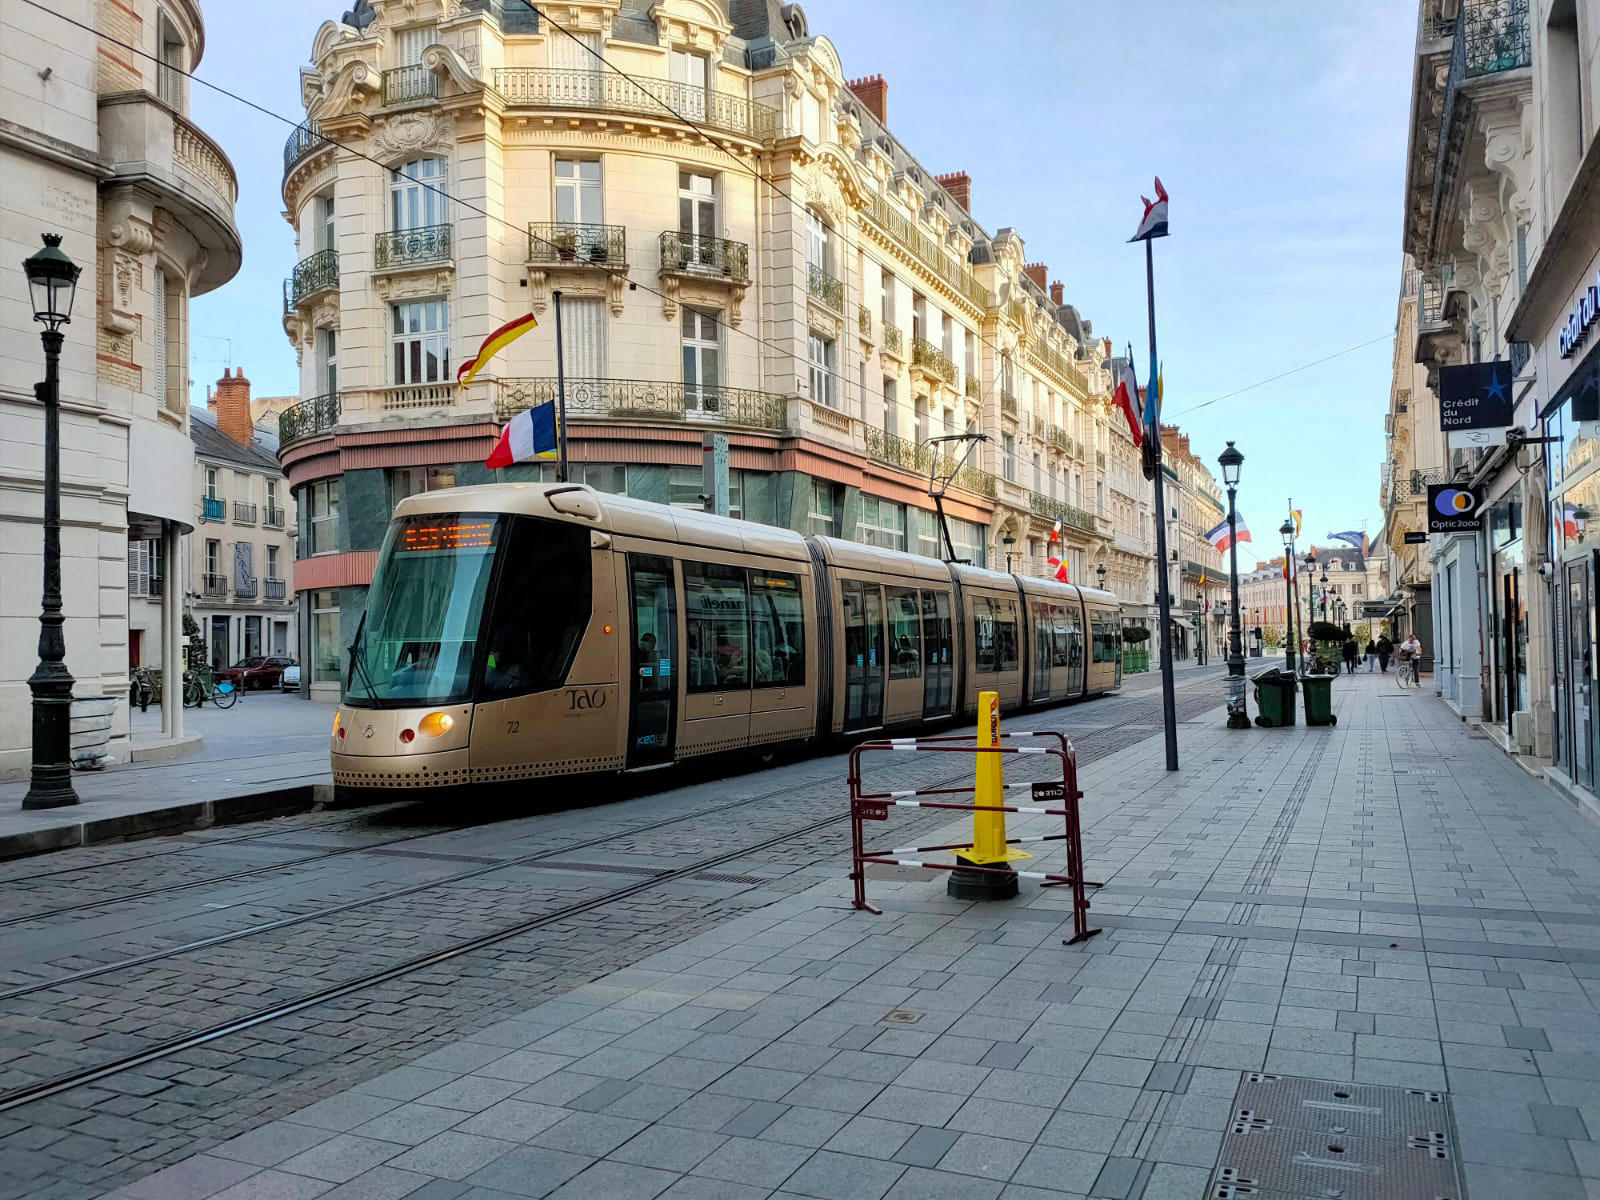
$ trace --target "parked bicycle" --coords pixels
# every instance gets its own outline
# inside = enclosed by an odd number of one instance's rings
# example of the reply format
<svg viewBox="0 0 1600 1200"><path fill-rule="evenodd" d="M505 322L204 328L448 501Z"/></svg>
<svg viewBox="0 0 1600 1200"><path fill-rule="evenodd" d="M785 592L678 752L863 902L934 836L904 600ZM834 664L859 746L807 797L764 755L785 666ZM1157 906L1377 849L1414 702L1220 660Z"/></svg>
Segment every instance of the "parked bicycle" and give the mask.
<svg viewBox="0 0 1600 1200"><path fill-rule="evenodd" d="M1420 656L1401 657L1397 667L1395 676L1397 686L1401 688L1420 688Z"/></svg>
<svg viewBox="0 0 1600 1200"><path fill-rule="evenodd" d="M136 704L142 713L147 710L154 693L154 687L147 668L140 666L130 672L130 708Z"/></svg>
<svg viewBox="0 0 1600 1200"><path fill-rule="evenodd" d="M231 707L238 701L238 693L234 685L226 680L217 683L211 668L202 668L196 671L186 672L184 678L184 702L186 706L199 708L209 699L220 708L226 709Z"/></svg>

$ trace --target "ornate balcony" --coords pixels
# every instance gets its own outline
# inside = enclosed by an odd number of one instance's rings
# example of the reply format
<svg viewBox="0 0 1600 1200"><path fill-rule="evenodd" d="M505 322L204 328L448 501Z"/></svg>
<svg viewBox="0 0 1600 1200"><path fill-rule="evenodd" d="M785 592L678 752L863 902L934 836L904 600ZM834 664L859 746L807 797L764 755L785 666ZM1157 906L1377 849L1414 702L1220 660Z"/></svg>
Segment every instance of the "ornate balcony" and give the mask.
<svg viewBox="0 0 1600 1200"><path fill-rule="evenodd" d="M305 400L284 410L279 416L279 431L280 447L286 447L295 441L330 431L337 424L340 414L340 400L338 394L326 394Z"/></svg>
<svg viewBox="0 0 1600 1200"><path fill-rule="evenodd" d="M844 289L841 281L816 264L808 264L807 280L809 294L837 312L843 312L844 300Z"/></svg>
<svg viewBox="0 0 1600 1200"><path fill-rule="evenodd" d="M900 359L904 358L904 337L902 329L895 325L886 322L883 326L883 337L882 348L883 352Z"/></svg>
<svg viewBox="0 0 1600 1200"><path fill-rule="evenodd" d="M1000 399L1002 413L1014 419L1019 417L1019 402L1017 397L1008 390L1003 390Z"/></svg>
<svg viewBox="0 0 1600 1200"><path fill-rule="evenodd" d="M1070 453L1071 439L1060 426L1051 425L1047 427L1045 439L1049 447L1061 453Z"/></svg>
<svg viewBox="0 0 1600 1200"><path fill-rule="evenodd" d="M1096 467L1102 471L1105 470L1107 463L1106 452L1096 450Z"/></svg>
<svg viewBox="0 0 1600 1200"><path fill-rule="evenodd" d="M281 529L285 526L285 510L279 507L268 505L264 511L264 519L263 523L266 528Z"/></svg>
<svg viewBox="0 0 1600 1200"><path fill-rule="evenodd" d="M1048 520L1060 519L1064 524L1090 532L1097 532L1097 520L1093 515L1068 503L1055 500L1039 492L1032 492L1030 496L1030 508L1034 514Z"/></svg>
<svg viewBox="0 0 1600 1200"><path fill-rule="evenodd" d="M873 325L871 310L865 305L860 305L858 313L858 330L861 337L865 339L870 339L872 335Z"/></svg>
<svg viewBox="0 0 1600 1200"><path fill-rule="evenodd" d="M495 68L492 84L508 106L565 109L645 115L657 119L673 119L729 133L755 142L771 142L780 135L780 115L777 110L732 94L664 80L630 78L613 71L534 68Z"/></svg>
<svg viewBox="0 0 1600 1200"><path fill-rule="evenodd" d="M437 98L438 92L438 78L430 70L419 64L382 71L382 104L387 106Z"/></svg>
<svg viewBox="0 0 1600 1200"><path fill-rule="evenodd" d="M317 123L309 119L293 129L285 143L283 154L283 168L286 176L304 157L325 146L333 144L323 136Z"/></svg>
<svg viewBox="0 0 1600 1200"><path fill-rule="evenodd" d="M936 238L926 233L908 217L897 212L884 197L873 193L870 200L869 214L874 222L910 253L932 274L979 309L988 309L989 291L977 282L965 264L957 261Z"/></svg>
<svg viewBox="0 0 1600 1200"><path fill-rule="evenodd" d="M443 224L375 234L374 262L376 270L385 270L450 261L452 253L452 224Z"/></svg>
<svg viewBox="0 0 1600 1200"><path fill-rule="evenodd" d="M977 401L981 399L981 384L976 375L968 374L966 377L964 387L965 395L972 400Z"/></svg>
<svg viewBox="0 0 1600 1200"><path fill-rule="evenodd" d="M747 243L672 230L660 234L660 270L664 273L676 273L707 278L720 279L744 285L749 283L749 249Z"/></svg>
<svg viewBox="0 0 1600 1200"><path fill-rule="evenodd" d="M234 524L253 525L257 524L257 506L253 503L243 502L235 500L233 504L233 520Z"/></svg>
<svg viewBox="0 0 1600 1200"><path fill-rule="evenodd" d="M955 364L939 347L923 339L913 339L912 356L913 365L923 367L947 383L953 385L957 376Z"/></svg>
<svg viewBox="0 0 1600 1200"><path fill-rule="evenodd" d="M226 501L219 497L205 497L202 501L202 517L208 521L220 521L224 519L226 511Z"/></svg>
<svg viewBox="0 0 1600 1200"><path fill-rule="evenodd" d="M946 455L936 455L931 447L887 432L872 426L862 426L865 454L875 461L925 477L937 466L940 476L947 475L954 469L951 485L977 495L994 498L996 489L994 477L986 471L970 466L955 467L955 460Z"/></svg>
<svg viewBox="0 0 1600 1200"><path fill-rule="evenodd" d="M565 410L569 419L613 419L702 423L781 431L787 427L787 399L779 394L721 386L686 387L683 383L604 378L569 378L565 380ZM556 400L557 380L552 377L503 379L495 406L496 418L503 421L524 410Z"/></svg>
<svg viewBox="0 0 1600 1200"><path fill-rule="evenodd" d="M339 289L339 258L337 250L325 249L311 255L297 264L293 271L287 291L288 307L295 308L304 303L320 292Z"/></svg>
<svg viewBox="0 0 1600 1200"><path fill-rule="evenodd" d="M626 230L624 226L559 222L531 222L528 227L529 247L528 262L538 264L571 264L577 266L591 265L611 270L627 270Z"/></svg>
<svg viewBox="0 0 1600 1200"><path fill-rule="evenodd" d="M1457 35L1463 43L1465 76L1470 78L1531 65L1531 49L1529 0L1468 0L1463 7Z"/></svg>
<svg viewBox="0 0 1600 1200"><path fill-rule="evenodd" d="M282 579L269 578L265 582L265 598L269 600L284 600L286 595L286 582Z"/></svg>

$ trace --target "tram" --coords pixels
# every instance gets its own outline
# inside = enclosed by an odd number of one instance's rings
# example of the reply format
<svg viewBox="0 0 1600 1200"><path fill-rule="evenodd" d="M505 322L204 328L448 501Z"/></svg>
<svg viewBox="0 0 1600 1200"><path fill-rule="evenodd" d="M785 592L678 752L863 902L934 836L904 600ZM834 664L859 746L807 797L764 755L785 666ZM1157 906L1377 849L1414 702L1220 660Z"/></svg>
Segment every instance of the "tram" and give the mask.
<svg viewBox="0 0 1600 1200"><path fill-rule="evenodd" d="M1121 684L1121 611L1112 594L632 499L572 484L507 483L427 492L402 500L391 523L349 657L345 693L331 732L334 783L349 791L426 788L552 776L637 771L713 754L809 743L879 730L898 731L975 714L979 691L996 690L1004 710L1062 703L1112 691Z"/></svg>

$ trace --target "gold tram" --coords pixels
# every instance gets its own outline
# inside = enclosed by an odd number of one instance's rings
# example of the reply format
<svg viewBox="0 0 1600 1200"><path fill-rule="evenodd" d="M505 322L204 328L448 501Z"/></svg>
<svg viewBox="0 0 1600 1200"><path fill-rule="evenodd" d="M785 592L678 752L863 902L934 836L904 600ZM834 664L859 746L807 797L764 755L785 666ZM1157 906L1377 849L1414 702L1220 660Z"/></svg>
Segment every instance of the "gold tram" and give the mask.
<svg viewBox="0 0 1600 1200"><path fill-rule="evenodd" d="M343 790L436 787L571 774L644 770L700 756L888 730L974 715L980 690L998 691L1003 709L1061 703L1111 691L1120 684L1122 612L1112 594L605 494L581 485L510 483L423 493L400 502L386 539L348 663L345 694L332 730L332 777Z"/></svg>

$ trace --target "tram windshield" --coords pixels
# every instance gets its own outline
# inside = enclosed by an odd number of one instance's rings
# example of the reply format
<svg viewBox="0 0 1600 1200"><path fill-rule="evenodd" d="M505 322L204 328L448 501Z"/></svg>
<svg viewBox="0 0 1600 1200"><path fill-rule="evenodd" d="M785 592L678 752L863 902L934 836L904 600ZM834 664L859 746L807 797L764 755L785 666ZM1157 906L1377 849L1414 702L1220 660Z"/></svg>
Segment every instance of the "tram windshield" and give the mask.
<svg viewBox="0 0 1600 1200"><path fill-rule="evenodd" d="M365 618L352 652L346 684L346 702L378 707L402 704L443 704L464 700L469 693L473 663L498 545L503 538L505 518L490 514L450 514L398 519L391 528L369 596Z"/></svg>

